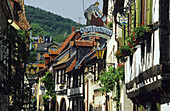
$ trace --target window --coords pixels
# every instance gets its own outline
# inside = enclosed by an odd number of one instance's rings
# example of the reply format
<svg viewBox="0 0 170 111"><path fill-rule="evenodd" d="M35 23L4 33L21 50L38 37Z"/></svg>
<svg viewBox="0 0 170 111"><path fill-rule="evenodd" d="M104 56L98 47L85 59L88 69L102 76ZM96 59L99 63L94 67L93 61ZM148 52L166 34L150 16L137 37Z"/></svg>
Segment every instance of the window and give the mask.
<svg viewBox="0 0 170 111"><path fill-rule="evenodd" d="M78 84L77 82L78 87L81 87L81 74L79 74L78 77Z"/></svg>
<svg viewBox="0 0 170 111"><path fill-rule="evenodd" d="M70 88L73 88L73 76L71 76L70 79Z"/></svg>
<svg viewBox="0 0 170 111"><path fill-rule="evenodd" d="M56 49L56 47L52 47L52 51L55 51Z"/></svg>
<svg viewBox="0 0 170 111"><path fill-rule="evenodd" d="M77 81L78 83L77 79L78 81L78 77L79 76L75 75L73 77L73 87L76 88L77 88Z"/></svg>
<svg viewBox="0 0 170 111"><path fill-rule="evenodd" d="M40 53L40 60L44 60L44 55L43 57L44 53Z"/></svg>
<svg viewBox="0 0 170 111"><path fill-rule="evenodd" d="M65 83L66 78L65 73L65 69L61 69L57 71L57 82L58 84Z"/></svg>
<svg viewBox="0 0 170 111"><path fill-rule="evenodd" d="M61 70L58 70L57 78L57 82L58 84L61 83Z"/></svg>

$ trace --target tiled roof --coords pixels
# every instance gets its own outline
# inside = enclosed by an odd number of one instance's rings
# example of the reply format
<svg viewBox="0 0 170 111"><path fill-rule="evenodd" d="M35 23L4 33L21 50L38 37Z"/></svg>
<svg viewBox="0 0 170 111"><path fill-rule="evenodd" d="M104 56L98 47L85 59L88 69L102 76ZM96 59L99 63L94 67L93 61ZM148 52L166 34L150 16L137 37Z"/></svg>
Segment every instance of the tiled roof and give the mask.
<svg viewBox="0 0 170 111"><path fill-rule="evenodd" d="M46 58L50 57L48 53L46 53L45 55L44 53L44 58Z"/></svg>
<svg viewBox="0 0 170 111"><path fill-rule="evenodd" d="M75 45L78 46L93 47L93 41L81 40L82 41L75 40Z"/></svg>
<svg viewBox="0 0 170 111"><path fill-rule="evenodd" d="M47 51L47 47L53 44L54 43L37 43L37 51Z"/></svg>
<svg viewBox="0 0 170 111"><path fill-rule="evenodd" d="M74 46L74 41L70 41L70 46Z"/></svg>
<svg viewBox="0 0 170 111"><path fill-rule="evenodd" d="M45 64L37 64L38 67L41 68L45 67Z"/></svg>
<svg viewBox="0 0 170 111"><path fill-rule="evenodd" d="M96 54L95 52L94 55L89 59L92 59L98 56Z"/></svg>
<svg viewBox="0 0 170 111"><path fill-rule="evenodd" d="M54 51L50 51L50 55L58 55L59 53L60 52Z"/></svg>
<svg viewBox="0 0 170 111"><path fill-rule="evenodd" d="M62 59L55 64L54 65L54 66L64 63L68 60L69 56L69 53L67 53Z"/></svg>
<svg viewBox="0 0 170 111"><path fill-rule="evenodd" d="M94 38L98 40L101 38L98 36L93 36L89 39L94 39Z"/></svg>
<svg viewBox="0 0 170 111"><path fill-rule="evenodd" d="M70 65L66 71L67 72L69 72L73 70L76 65L76 58L75 58Z"/></svg>
<svg viewBox="0 0 170 111"><path fill-rule="evenodd" d="M58 51L60 53L64 50L69 43L76 34L78 32L74 32L67 37L67 38L62 44Z"/></svg>

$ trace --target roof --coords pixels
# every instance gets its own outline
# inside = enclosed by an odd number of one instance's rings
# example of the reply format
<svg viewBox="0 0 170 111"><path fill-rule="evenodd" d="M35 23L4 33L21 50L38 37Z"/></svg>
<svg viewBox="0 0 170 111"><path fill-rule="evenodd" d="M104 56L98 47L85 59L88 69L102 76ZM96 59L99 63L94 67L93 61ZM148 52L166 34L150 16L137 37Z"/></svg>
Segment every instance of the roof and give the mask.
<svg viewBox="0 0 170 111"><path fill-rule="evenodd" d="M67 37L67 38L62 44L58 51L60 53L64 50L69 43L76 34L78 32L74 32Z"/></svg>
<svg viewBox="0 0 170 111"><path fill-rule="evenodd" d="M45 64L38 64L36 65L40 68L41 67L45 67Z"/></svg>
<svg viewBox="0 0 170 111"><path fill-rule="evenodd" d="M54 43L45 43L47 44L43 43L37 43L37 51L47 51L47 47L52 44Z"/></svg>
<svg viewBox="0 0 170 111"><path fill-rule="evenodd" d="M65 70L66 73L72 71L76 65L76 56L75 58L70 65L66 71Z"/></svg>
<svg viewBox="0 0 170 111"><path fill-rule="evenodd" d="M67 53L62 59L55 64L53 65L56 66L63 63L67 62L67 61L69 58L69 53Z"/></svg>
<svg viewBox="0 0 170 111"><path fill-rule="evenodd" d="M50 53L49 51L50 55L58 55L60 53L56 51L50 51Z"/></svg>
<svg viewBox="0 0 170 111"><path fill-rule="evenodd" d="M101 38L98 36L91 36L90 40L91 39L95 39L94 38L98 40Z"/></svg>
<svg viewBox="0 0 170 111"><path fill-rule="evenodd" d="M44 58L49 58L49 56L50 58L49 53L45 53L47 54L44 54Z"/></svg>
<svg viewBox="0 0 170 111"><path fill-rule="evenodd" d="M85 40L80 40L82 41L76 40L75 41L75 45L78 46L91 47L93 47L93 41Z"/></svg>

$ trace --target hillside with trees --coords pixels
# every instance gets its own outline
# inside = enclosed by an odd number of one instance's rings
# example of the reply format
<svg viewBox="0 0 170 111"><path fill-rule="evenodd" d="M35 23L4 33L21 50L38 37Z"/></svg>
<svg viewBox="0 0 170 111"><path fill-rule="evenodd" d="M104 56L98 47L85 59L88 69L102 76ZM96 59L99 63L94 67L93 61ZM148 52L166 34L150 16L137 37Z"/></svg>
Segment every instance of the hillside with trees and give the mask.
<svg viewBox="0 0 170 111"><path fill-rule="evenodd" d="M66 38L71 32L72 27L76 27L76 29L77 29L83 26L82 25L78 23L77 23L72 20L68 18L64 18L59 15L43 10L39 8L36 8L32 6L25 6L25 10L27 19L31 25L33 29L32 28L33 34L32 32L33 36L41 36L45 35L50 36L55 40L53 41L59 42L63 42Z"/></svg>

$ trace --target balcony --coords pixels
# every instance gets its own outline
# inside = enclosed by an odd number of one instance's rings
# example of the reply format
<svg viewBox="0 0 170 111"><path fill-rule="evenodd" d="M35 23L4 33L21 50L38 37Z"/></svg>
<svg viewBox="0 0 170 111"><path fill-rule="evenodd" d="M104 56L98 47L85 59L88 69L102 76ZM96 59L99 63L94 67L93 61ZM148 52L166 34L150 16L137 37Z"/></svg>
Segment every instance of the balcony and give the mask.
<svg viewBox="0 0 170 111"><path fill-rule="evenodd" d="M75 88L67 89L67 96L70 97L81 97L79 96L83 97L83 84L81 87Z"/></svg>
<svg viewBox="0 0 170 111"><path fill-rule="evenodd" d="M159 31L155 31L154 34L155 32L154 37L152 34L151 38L146 38L143 42L142 44L136 46L135 53L134 51L133 55L127 57L127 60L125 66L125 75L126 91L128 96L132 101L137 102L141 101L144 102L155 99L159 101L160 100L159 96L163 94L162 92L165 92L166 94L170 93L170 89L168 85L169 83L170 85L170 64L164 63L163 62L161 59L161 55L160 44Z"/></svg>

